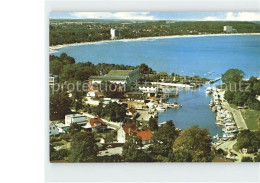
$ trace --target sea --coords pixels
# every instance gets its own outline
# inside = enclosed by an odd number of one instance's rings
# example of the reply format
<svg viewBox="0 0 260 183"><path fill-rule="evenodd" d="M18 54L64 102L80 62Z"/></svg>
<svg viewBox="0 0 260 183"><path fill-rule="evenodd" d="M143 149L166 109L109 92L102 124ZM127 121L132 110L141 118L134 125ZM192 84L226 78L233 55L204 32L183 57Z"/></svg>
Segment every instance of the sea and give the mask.
<svg viewBox="0 0 260 183"><path fill-rule="evenodd" d="M142 63L146 63L150 67L158 72L167 72L168 74L175 73L180 75L193 76L198 75L202 77L206 77L212 79L219 77L226 71L231 68L242 69L245 73L245 78L252 76L260 76L260 35L235 35L221 36L216 36L175 37L171 38L150 38L134 40L121 40L81 45L64 47L50 54L59 56L63 52L75 58L76 62L85 62L90 61L95 64L98 63L110 63L136 66ZM187 90L180 91L178 98L171 98L170 102L176 101L182 105L182 108L174 109L170 109L165 112L159 114L159 124L168 120L173 120L175 126L181 129L197 125L201 128L207 128L212 136L219 134L221 137L221 128L215 125L215 115L211 110L208 105L212 97L205 94L205 89L210 85L205 85L197 89ZM219 82L214 84L221 84Z"/></svg>

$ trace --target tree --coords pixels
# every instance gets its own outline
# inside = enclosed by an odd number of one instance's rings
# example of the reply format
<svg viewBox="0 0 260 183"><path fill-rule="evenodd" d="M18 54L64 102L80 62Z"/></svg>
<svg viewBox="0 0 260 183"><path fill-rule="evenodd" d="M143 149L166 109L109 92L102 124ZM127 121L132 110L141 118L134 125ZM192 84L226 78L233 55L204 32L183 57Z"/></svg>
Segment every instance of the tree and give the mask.
<svg viewBox="0 0 260 183"><path fill-rule="evenodd" d="M236 69L231 69L227 70L223 75L222 73L222 81L226 84L239 83L241 80L242 82L242 80L245 75L245 74L242 70Z"/></svg>
<svg viewBox="0 0 260 183"><path fill-rule="evenodd" d="M94 136L92 133L88 132L78 132L80 133L76 133L72 136L71 149L69 155L69 161L72 162L94 162L96 161L97 153L97 148L95 144L95 141Z"/></svg>
<svg viewBox="0 0 260 183"><path fill-rule="evenodd" d="M75 63L75 59L74 58L69 56L65 53L61 53L60 58L61 61L65 64L74 64Z"/></svg>
<svg viewBox="0 0 260 183"><path fill-rule="evenodd" d="M80 132L80 126L76 123L71 123L69 128L68 129L69 134L70 134L72 137L75 133Z"/></svg>
<svg viewBox="0 0 260 183"><path fill-rule="evenodd" d="M158 128L158 120L157 122L156 118L151 117L149 120L148 124L150 129L153 131L157 130Z"/></svg>
<svg viewBox="0 0 260 183"><path fill-rule="evenodd" d="M253 159L250 157L243 157L241 160L241 162L253 162Z"/></svg>
<svg viewBox="0 0 260 183"><path fill-rule="evenodd" d="M55 92L52 94L50 94L50 120L63 119L64 119L65 115L71 113L70 106L71 108L72 103L71 99L69 97L67 92Z"/></svg>
<svg viewBox="0 0 260 183"><path fill-rule="evenodd" d="M235 92L227 90L226 92L225 90L224 98L230 103L232 103L235 93Z"/></svg>
<svg viewBox="0 0 260 183"><path fill-rule="evenodd" d="M172 152L172 148L174 140L177 138L178 134L178 132L175 127L172 121L167 121L167 122L159 127L157 131L155 131L152 138L153 142L151 149L153 156L154 157L156 161L166 161L170 160L168 158L169 156Z"/></svg>
<svg viewBox="0 0 260 183"><path fill-rule="evenodd" d="M149 65L144 64L143 62L139 67L141 75L142 74L151 74L152 73L152 69L147 66Z"/></svg>
<svg viewBox="0 0 260 183"><path fill-rule="evenodd" d="M53 60L55 61L51 61L50 64L50 73L54 75L60 75L63 67L62 61L61 63L59 60Z"/></svg>
<svg viewBox="0 0 260 183"><path fill-rule="evenodd" d="M175 141L173 145L173 152L175 161L180 162L208 162L212 161L213 157L211 151L211 138L207 129L201 129L197 126L193 126L182 131Z"/></svg>
<svg viewBox="0 0 260 183"><path fill-rule="evenodd" d="M125 162L149 162L150 160L149 154L142 150L142 143L141 138L136 136L137 135L130 135L128 139L123 146L122 157Z"/></svg>
<svg viewBox="0 0 260 183"><path fill-rule="evenodd" d="M254 83L253 88L252 88L256 95L260 95L260 83L258 82L259 83Z"/></svg>
<svg viewBox="0 0 260 183"><path fill-rule="evenodd" d="M259 154L254 158L254 162L260 162L260 154Z"/></svg>
<svg viewBox="0 0 260 183"><path fill-rule="evenodd" d="M243 105L247 102L249 95L249 93L247 92L235 92L234 97L232 101L234 104L239 105Z"/></svg>

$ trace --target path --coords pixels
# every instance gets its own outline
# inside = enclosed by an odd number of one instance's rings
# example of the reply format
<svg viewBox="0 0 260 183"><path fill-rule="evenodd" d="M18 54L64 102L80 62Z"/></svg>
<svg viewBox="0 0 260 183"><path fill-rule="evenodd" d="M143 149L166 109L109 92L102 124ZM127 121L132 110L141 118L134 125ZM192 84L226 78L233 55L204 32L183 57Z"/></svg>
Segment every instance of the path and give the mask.
<svg viewBox="0 0 260 183"><path fill-rule="evenodd" d="M229 103L224 100L224 92L220 92L220 97L222 101L222 106L224 109L228 109L227 110L232 112L233 116L238 128L240 129L238 130L243 130L248 129L248 128L240 111L241 110L237 110L230 107Z"/></svg>

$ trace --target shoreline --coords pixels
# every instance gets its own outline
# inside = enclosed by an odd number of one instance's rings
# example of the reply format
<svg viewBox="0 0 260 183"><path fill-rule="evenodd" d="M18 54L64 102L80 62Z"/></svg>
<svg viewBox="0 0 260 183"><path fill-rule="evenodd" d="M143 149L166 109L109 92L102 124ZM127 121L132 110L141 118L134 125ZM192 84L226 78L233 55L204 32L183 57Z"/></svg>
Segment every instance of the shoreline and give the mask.
<svg viewBox="0 0 260 183"><path fill-rule="evenodd" d="M68 44L58 45L53 46L49 46L49 53L54 53L60 49L66 47L78 46L92 44L96 44L114 42L120 42L137 41L147 40L154 39L152 40L161 39L165 39L178 38L182 38L199 37L206 37L223 36L231 36L248 35L260 35L260 33L242 33L226 34L220 33L222 34L210 34L192 35L178 35L166 36L148 37L132 38L126 39L110 40L106 40L90 42L72 43Z"/></svg>

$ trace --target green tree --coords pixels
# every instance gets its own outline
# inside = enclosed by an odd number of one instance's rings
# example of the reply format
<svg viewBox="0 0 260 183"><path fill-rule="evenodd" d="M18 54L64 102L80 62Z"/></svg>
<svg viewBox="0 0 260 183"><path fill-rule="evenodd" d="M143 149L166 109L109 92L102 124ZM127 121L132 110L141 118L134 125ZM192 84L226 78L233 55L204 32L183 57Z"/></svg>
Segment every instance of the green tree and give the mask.
<svg viewBox="0 0 260 183"><path fill-rule="evenodd" d="M256 95L260 95L260 83L258 82L259 83L254 83L253 88L252 88Z"/></svg>
<svg viewBox="0 0 260 183"><path fill-rule="evenodd" d="M72 136L71 149L69 153L69 161L72 162L94 162L96 161L97 153L97 149L95 143L94 135L92 133L88 132L78 132L80 133L76 133Z"/></svg>
<svg viewBox="0 0 260 183"><path fill-rule="evenodd" d="M156 118L151 117L149 120L148 124L150 129L153 131L158 130L158 122Z"/></svg>
<svg viewBox="0 0 260 183"><path fill-rule="evenodd" d="M235 93L235 92L227 90L226 92L225 90L224 98L230 103L232 103Z"/></svg>
<svg viewBox="0 0 260 183"><path fill-rule="evenodd" d="M70 106L71 108L72 103L71 99L68 97L68 93L66 92L55 92L50 94L50 120L63 119L64 119L65 115L71 113Z"/></svg>
<svg viewBox="0 0 260 183"><path fill-rule="evenodd" d="M260 162L260 154L258 154L254 159L255 162Z"/></svg>
<svg viewBox="0 0 260 183"><path fill-rule="evenodd" d="M175 161L180 162L208 162L212 161L213 157L211 151L211 138L207 129L201 129L197 126L193 126L182 131L175 141L173 145L173 153L175 157Z"/></svg>
<svg viewBox="0 0 260 183"><path fill-rule="evenodd" d="M223 75L222 73L222 80L225 84L240 83L238 82L242 81L243 78L245 74L242 70L236 69L231 69L227 70Z"/></svg>
<svg viewBox="0 0 260 183"><path fill-rule="evenodd" d="M250 157L243 157L241 160L241 162L253 162L253 159Z"/></svg>
<svg viewBox="0 0 260 183"><path fill-rule="evenodd" d="M122 157L125 162L148 162L150 161L150 157L148 153L147 153L143 150L142 149L142 143L141 138L134 135L130 135L128 139L123 146Z"/></svg>
<svg viewBox="0 0 260 183"><path fill-rule="evenodd" d="M49 65L50 69L50 73L54 75L60 75L63 67L62 61L61 63L59 60L55 60L50 62L50 67Z"/></svg>
<svg viewBox="0 0 260 183"><path fill-rule="evenodd" d="M142 74L151 74L152 73L152 69L147 66L149 65L144 64L143 62L139 67L141 75Z"/></svg>
<svg viewBox="0 0 260 183"><path fill-rule="evenodd" d="M153 156L155 159L155 161L169 161L168 157L172 152L172 148L174 141L177 137L178 136L178 132L175 127L172 121L167 121L167 122L159 127L157 131L155 131L152 138L153 142L151 149Z"/></svg>
<svg viewBox="0 0 260 183"><path fill-rule="evenodd" d="M69 128L68 129L69 134L72 136L76 133L80 132L80 126L76 123L71 123Z"/></svg>

